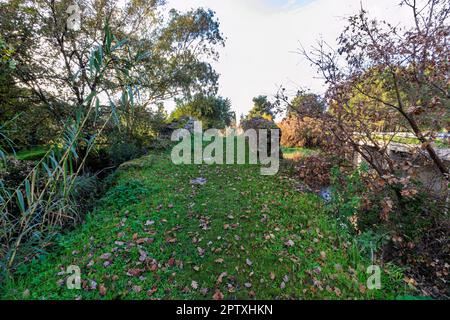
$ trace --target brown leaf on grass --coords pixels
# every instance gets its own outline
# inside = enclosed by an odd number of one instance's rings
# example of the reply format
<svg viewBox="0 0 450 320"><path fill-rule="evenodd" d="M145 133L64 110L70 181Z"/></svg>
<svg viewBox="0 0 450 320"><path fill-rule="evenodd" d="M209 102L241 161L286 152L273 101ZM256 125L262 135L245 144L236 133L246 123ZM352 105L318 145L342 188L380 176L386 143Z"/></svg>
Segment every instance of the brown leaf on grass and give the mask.
<svg viewBox="0 0 450 320"><path fill-rule="evenodd" d="M200 256L204 256L205 252L205 249L204 249L200 247L198 247L197 250Z"/></svg>
<svg viewBox="0 0 450 320"><path fill-rule="evenodd" d="M148 266L148 270L152 272L156 271L158 268L158 264L154 262L149 265L151 266Z"/></svg>
<svg viewBox="0 0 450 320"><path fill-rule="evenodd" d="M145 250L139 249L139 261L142 262L146 261L148 255L147 252L143 251Z"/></svg>
<svg viewBox="0 0 450 320"><path fill-rule="evenodd" d="M112 254L110 253L105 253L101 255L100 258L100 259L105 260L107 260L111 258Z"/></svg>
<svg viewBox="0 0 450 320"><path fill-rule="evenodd" d="M133 291L136 293L140 293L142 290L143 289L139 286L135 285L133 287Z"/></svg>
<svg viewBox="0 0 450 320"><path fill-rule="evenodd" d="M224 259L220 258L219 258L214 261L217 263L222 264L224 261Z"/></svg>
<svg viewBox="0 0 450 320"><path fill-rule="evenodd" d="M27 298L30 296L30 291L31 290L27 289L22 293L22 297L26 299Z"/></svg>
<svg viewBox="0 0 450 320"><path fill-rule="evenodd" d="M362 284L359 285L359 290L361 294L365 294L366 290L366 287Z"/></svg>
<svg viewBox="0 0 450 320"><path fill-rule="evenodd" d="M175 260L173 257L168 260L168 265L172 267L173 266L174 266L176 261Z"/></svg>
<svg viewBox="0 0 450 320"><path fill-rule="evenodd" d="M141 238L136 240L136 244L140 245L142 244L146 244L144 243L150 244L154 242L154 239L152 238Z"/></svg>
<svg viewBox="0 0 450 320"><path fill-rule="evenodd" d="M170 237L166 239L166 242L172 244L177 242L177 238L173 237L173 238Z"/></svg>
<svg viewBox="0 0 450 320"><path fill-rule="evenodd" d="M107 291L106 287L102 284L100 284L99 287L99 292L101 296L105 296L107 292Z"/></svg>
<svg viewBox="0 0 450 320"><path fill-rule="evenodd" d="M144 270L142 269L132 268L134 269L129 269L127 273L128 276L132 276L134 277L138 276L142 274Z"/></svg>
<svg viewBox="0 0 450 320"><path fill-rule="evenodd" d="M157 287L155 286L153 286L152 289L148 290L147 293L148 296L152 296L157 290Z"/></svg>
<svg viewBox="0 0 450 320"><path fill-rule="evenodd" d="M223 280L223 278L227 276L228 275L227 272L224 272L220 274L217 280L217 284L221 284Z"/></svg>
<svg viewBox="0 0 450 320"><path fill-rule="evenodd" d="M212 298L215 300L223 300L224 296L220 291L221 290L216 290L215 293Z"/></svg>
<svg viewBox="0 0 450 320"><path fill-rule="evenodd" d="M335 286L334 291L337 296L341 296L341 290L338 288L336 287Z"/></svg>
<svg viewBox="0 0 450 320"><path fill-rule="evenodd" d="M288 247L293 247L295 245L294 241L290 240L289 240L285 242L285 245Z"/></svg>
<svg viewBox="0 0 450 320"><path fill-rule="evenodd" d="M200 293L205 296L208 294L209 290L208 288L202 288L201 290L200 288Z"/></svg>
<svg viewBox="0 0 450 320"><path fill-rule="evenodd" d="M274 272L270 272L270 278L271 280L275 280L276 276Z"/></svg>

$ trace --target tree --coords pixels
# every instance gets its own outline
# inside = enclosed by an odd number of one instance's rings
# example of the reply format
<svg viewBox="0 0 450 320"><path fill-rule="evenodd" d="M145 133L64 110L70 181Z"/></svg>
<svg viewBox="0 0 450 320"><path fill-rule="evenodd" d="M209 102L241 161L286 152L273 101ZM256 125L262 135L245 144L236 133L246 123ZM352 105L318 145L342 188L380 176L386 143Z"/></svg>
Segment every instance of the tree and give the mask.
<svg viewBox="0 0 450 320"><path fill-rule="evenodd" d="M82 0L78 2L81 8L81 31L70 30L67 26L67 10L73 1L68 0L59 1L49 0L8 0L0 4L1 21L0 30L6 41L14 50L14 58L18 65L11 75L17 84L31 91L33 99L38 99L54 117L53 124L61 126L68 114L72 114L83 107L83 102L91 91L107 91L114 96L120 93L122 84L128 82L132 75L116 77L115 67L122 65L124 68L128 60L137 64L141 77L130 84L130 92L139 86L140 105L145 109L154 106L160 101L182 95L190 95L200 92L216 92L218 76L209 63L218 57L216 48L223 45L224 41L219 30L219 24L211 10L197 9L182 13L172 10L167 15L163 0L92 1ZM126 39L129 52L116 52L109 66L109 77L92 78L87 71L89 67L98 65L99 58L109 53L98 51L98 56L91 56L92 51L113 41L104 31L103 24L107 20L112 33L119 39ZM129 110L118 110L130 114ZM91 119L91 125L95 125L95 121Z"/></svg>
<svg viewBox="0 0 450 320"><path fill-rule="evenodd" d="M203 122L203 126L207 128L213 128L222 129L233 124L235 121L236 115L231 109L231 100L218 96L207 96L200 94L198 94L187 101L179 100L176 108L172 114L170 119L179 119L184 116L191 116Z"/></svg>
<svg viewBox="0 0 450 320"><path fill-rule="evenodd" d="M287 117L294 116L303 116L316 117L322 115L325 111L326 107L324 102L321 97L315 94L311 93L307 93L300 91L297 94L287 106L287 110L286 115Z"/></svg>
<svg viewBox="0 0 450 320"><path fill-rule="evenodd" d="M329 85L326 97L331 110L328 122L332 127L332 131L341 143L349 145L358 153L367 160L383 179L388 180L397 172L397 166L386 152L386 146L396 136L397 131L380 140L377 136L377 130L373 130L376 120L380 120L388 116L393 123L399 124L404 131L413 135L422 144L416 149L417 157L423 155L422 149L426 151L427 157L423 160L432 162L442 177L448 181L449 169L437 153L433 143L436 138L436 132L445 127L445 123L448 119L449 102L448 71L448 38L449 34L448 19L450 9L446 0L430 0L423 8L419 8L416 1L403 0L400 4L411 9L413 28L400 28L383 21L371 20L363 8L358 15L350 17L348 26L339 38L339 47L336 51L322 41L312 52L301 51L305 57L316 66Z"/></svg>
<svg viewBox="0 0 450 320"><path fill-rule="evenodd" d="M275 106L269 101L267 96L263 96L261 95L254 98L253 99L253 108L252 108L247 116L247 119L252 119L252 118L268 116L272 118L274 117L275 113Z"/></svg>

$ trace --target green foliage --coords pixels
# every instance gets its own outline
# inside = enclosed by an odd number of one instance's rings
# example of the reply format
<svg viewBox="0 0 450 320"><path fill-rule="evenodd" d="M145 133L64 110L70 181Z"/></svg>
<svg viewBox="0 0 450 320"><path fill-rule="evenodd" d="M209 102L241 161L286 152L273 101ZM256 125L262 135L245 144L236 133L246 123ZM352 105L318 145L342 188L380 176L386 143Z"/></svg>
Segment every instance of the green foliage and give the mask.
<svg viewBox="0 0 450 320"><path fill-rule="evenodd" d="M192 117L202 121L204 128L211 128L222 129L230 125L235 122L235 113L231 109L231 102L229 99L225 99L219 96L211 96L197 95L187 101L178 101L177 107L171 115L170 119L179 119L186 116Z"/></svg>
<svg viewBox="0 0 450 320"><path fill-rule="evenodd" d="M109 154L113 164L117 166L125 162L136 158L142 155L142 148L134 142L122 142L118 141L118 142L112 144L108 149Z"/></svg>
<svg viewBox="0 0 450 320"><path fill-rule="evenodd" d="M146 194L150 193L151 189L147 186L140 180L135 179L131 179L123 184L120 184L111 188L106 194L102 200L102 204L106 206L116 206L119 208L125 208L143 201Z"/></svg>
<svg viewBox="0 0 450 320"><path fill-rule="evenodd" d="M301 117L307 116L311 117L315 117L319 116L324 113L326 108L324 102L321 97L315 94L309 93L305 93L299 92L297 95L287 107L286 114L287 118L292 116Z"/></svg>
<svg viewBox="0 0 450 320"><path fill-rule="evenodd" d="M351 218L358 217L361 207L364 193L367 192L367 187L364 183L361 177L361 174L366 173L368 169L367 165L362 165L351 173L344 174L339 167L333 167L331 171L331 201L329 204L329 208L336 216L341 225L351 232L351 230L355 231L356 229L355 222L352 226Z"/></svg>
<svg viewBox="0 0 450 320"><path fill-rule="evenodd" d="M13 58L14 53L14 49L9 46L8 45L2 37L0 37L0 72L4 73L7 69L12 70L16 67L16 62Z"/></svg>
<svg viewBox="0 0 450 320"><path fill-rule="evenodd" d="M82 213L79 196L85 192L86 178L82 184L81 178L84 165L95 144L96 140L110 123L110 119L118 119L116 103L110 99L109 114L104 113L102 124L96 131L84 136L91 115L95 115L99 109L99 91L92 91L83 102L83 109L79 109L74 118L68 118L65 122L64 130L60 136L56 138L55 146L49 150L46 154L26 175L23 181L17 184L7 185L1 181L0 190L1 230L0 234L1 250L1 278L7 277L19 266L41 252L60 231L62 227L79 222ZM108 70L108 66L114 59L114 54L123 50L124 43L111 36L111 41L107 41L104 47L97 47L91 55L89 68L86 72L94 79L103 78ZM133 98L127 82L123 86L122 98L118 104L132 104ZM118 76L124 78L133 71L134 60L129 59L127 63L127 68L121 66L116 71ZM109 34L109 28L107 24L104 31ZM79 153L80 149L84 150L83 154Z"/></svg>

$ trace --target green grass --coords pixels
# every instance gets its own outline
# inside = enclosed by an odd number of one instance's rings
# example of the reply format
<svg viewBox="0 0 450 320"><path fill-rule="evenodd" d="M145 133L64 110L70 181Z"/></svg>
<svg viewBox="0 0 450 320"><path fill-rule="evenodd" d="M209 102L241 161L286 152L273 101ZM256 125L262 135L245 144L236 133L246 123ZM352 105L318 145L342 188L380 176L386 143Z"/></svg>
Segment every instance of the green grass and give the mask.
<svg viewBox="0 0 450 320"><path fill-rule="evenodd" d="M391 141L395 143L399 143L413 145L420 145L421 143L418 138L398 137L393 137L376 136L375 138L381 141ZM444 149L445 148L449 148L450 146L446 140L442 139L436 139L435 142L436 147Z"/></svg>
<svg viewBox="0 0 450 320"><path fill-rule="evenodd" d="M281 149L283 153L284 158L287 159L292 159L298 157L306 157L314 155L316 155L320 152L318 149L302 148L294 148L282 147Z"/></svg>
<svg viewBox="0 0 450 320"><path fill-rule="evenodd" d="M176 166L171 163L169 155L165 153L146 157L125 164L117 173L112 187L81 226L58 240L52 253L34 261L18 271L15 278L4 283L2 299L147 299L151 298L174 299L211 299L218 289L227 299L389 299L408 294L403 289L401 271L391 266L383 266L381 290L367 290L365 286L368 276L365 269L372 263L363 256L350 238L325 212L322 201L315 195L298 193L293 186L294 181L281 175L273 176L260 176L259 166L243 165L209 166ZM78 265L81 269L84 290L70 290L66 288L64 271L70 265ZM204 185L191 185L190 180L203 176L208 182ZM107 260L101 258L104 254L111 255ZM89 287L93 280L98 286ZM291 239L293 246L285 245ZM99 287L107 289L101 293Z"/></svg>
<svg viewBox="0 0 450 320"><path fill-rule="evenodd" d="M48 148L44 146L40 146L35 148L27 150L20 151L16 153L16 159L21 160L39 160L43 157L44 157L48 150Z"/></svg>

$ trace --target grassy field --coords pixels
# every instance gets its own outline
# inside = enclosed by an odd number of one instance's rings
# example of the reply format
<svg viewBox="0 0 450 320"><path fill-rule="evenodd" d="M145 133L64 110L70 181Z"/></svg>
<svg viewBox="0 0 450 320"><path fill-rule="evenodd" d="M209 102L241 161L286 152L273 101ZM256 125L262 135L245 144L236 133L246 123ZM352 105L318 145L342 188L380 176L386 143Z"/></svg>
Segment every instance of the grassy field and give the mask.
<svg viewBox="0 0 450 320"><path fill-rule="evenodd" d="M126 164L116 173L112 187L81 226L57 240L53 251L18 271L18 277L4 284L2 291L3 299L249 299L392 299L404 294L402 272L391 266L382 267L382 290L368 290L366 269L372 263L363 256L348 235L325 212L322 201L315 194L301 194L293 188L294 181L280 174L276 176L261 176L258 166L244 165L212 166L177 166L172 164L167 153L142 158ZM65 284L66 277L65 270L72 264L81 268L82 290L68 290ZM195 178L205 178L204 184L192 184Z"/></svg>

